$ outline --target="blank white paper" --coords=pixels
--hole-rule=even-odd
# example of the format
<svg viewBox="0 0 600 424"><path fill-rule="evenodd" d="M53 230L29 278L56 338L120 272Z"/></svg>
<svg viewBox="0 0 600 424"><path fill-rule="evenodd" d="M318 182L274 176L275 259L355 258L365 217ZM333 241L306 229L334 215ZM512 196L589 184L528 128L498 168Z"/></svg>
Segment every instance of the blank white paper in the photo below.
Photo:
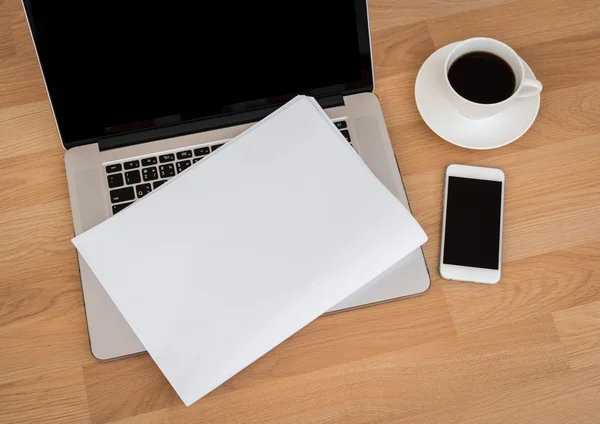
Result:
<svg viewBox="0 0 600 424"><path fill-rule="evenodd" d="M206 158L122 212L75 238L73 242L154 360L186 405L190 405L217 387L427 241L425 233L406 209L375 177L312 98L299 96Z"/></svg>

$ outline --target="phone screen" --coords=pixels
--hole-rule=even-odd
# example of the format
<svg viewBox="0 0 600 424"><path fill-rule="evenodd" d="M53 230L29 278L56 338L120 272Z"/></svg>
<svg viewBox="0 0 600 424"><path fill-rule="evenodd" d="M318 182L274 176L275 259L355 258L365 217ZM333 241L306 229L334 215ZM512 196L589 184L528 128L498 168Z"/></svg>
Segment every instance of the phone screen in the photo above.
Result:
<svg viewBox="0 0 600 424"><path fill-rule="evenodd" d="M499 264L502 202L502 182L450 176L448 180L445 233L443 256L442 262L446 264L499 270Z"/></svg>

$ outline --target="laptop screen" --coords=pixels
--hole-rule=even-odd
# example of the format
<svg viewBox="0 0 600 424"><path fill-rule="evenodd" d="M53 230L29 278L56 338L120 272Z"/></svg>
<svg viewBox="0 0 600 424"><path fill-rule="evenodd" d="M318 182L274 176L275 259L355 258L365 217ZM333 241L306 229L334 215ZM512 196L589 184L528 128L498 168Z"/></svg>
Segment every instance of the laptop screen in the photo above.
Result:
<svg viewBox="0 0 600 424"><path fill-rule="evenodd" d="M287 2L123 2L111 0L88 2L25 0L26 9L63 143L68 146L107 136L178 123L285 102L298 93L321 96L359 91L372 86L366 1L310 0Z"/></svg>

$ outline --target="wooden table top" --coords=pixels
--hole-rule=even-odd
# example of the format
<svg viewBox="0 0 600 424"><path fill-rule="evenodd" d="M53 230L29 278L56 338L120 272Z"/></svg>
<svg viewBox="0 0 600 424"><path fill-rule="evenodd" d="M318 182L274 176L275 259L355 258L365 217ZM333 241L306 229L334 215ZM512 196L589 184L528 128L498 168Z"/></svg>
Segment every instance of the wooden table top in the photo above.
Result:
<svg viewBox="0 0 600 424"><path fill-rule="evenodd" d="M190 408L184 406L147 354L102 364L90 355L75 250L70 241L73 231L61 148L19 0L0 0L0 423L265 423L600 423L600 0L371 0L370 8L377 90L414 213L430 238L424 249L433 280L431 289L424 295L318 319ZM416 74L423 61L440 46L471 36L491 36L509 43L527 61L544 85L540 114L528 133L512 145L491 151L469 151L444 142L425 126L417 111L413 93ZM503 279L496 287L444 281L438 273L443 180L445 167L452 163L499 167L507 173Z"/></svg>

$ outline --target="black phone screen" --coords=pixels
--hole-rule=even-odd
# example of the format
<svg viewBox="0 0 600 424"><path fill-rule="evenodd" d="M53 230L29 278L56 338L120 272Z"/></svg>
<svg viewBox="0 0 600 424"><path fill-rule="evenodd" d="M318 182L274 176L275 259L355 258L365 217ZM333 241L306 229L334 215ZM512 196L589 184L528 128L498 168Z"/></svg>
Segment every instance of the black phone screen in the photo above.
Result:
<svg viewBox="0 0 600 424"><path fill-rule="evenodd" d="M499 266L501 224L502 202L502 182L450 176L448 182L446 209L445 237L442 262L446 264L498 270Z"/></svg>

